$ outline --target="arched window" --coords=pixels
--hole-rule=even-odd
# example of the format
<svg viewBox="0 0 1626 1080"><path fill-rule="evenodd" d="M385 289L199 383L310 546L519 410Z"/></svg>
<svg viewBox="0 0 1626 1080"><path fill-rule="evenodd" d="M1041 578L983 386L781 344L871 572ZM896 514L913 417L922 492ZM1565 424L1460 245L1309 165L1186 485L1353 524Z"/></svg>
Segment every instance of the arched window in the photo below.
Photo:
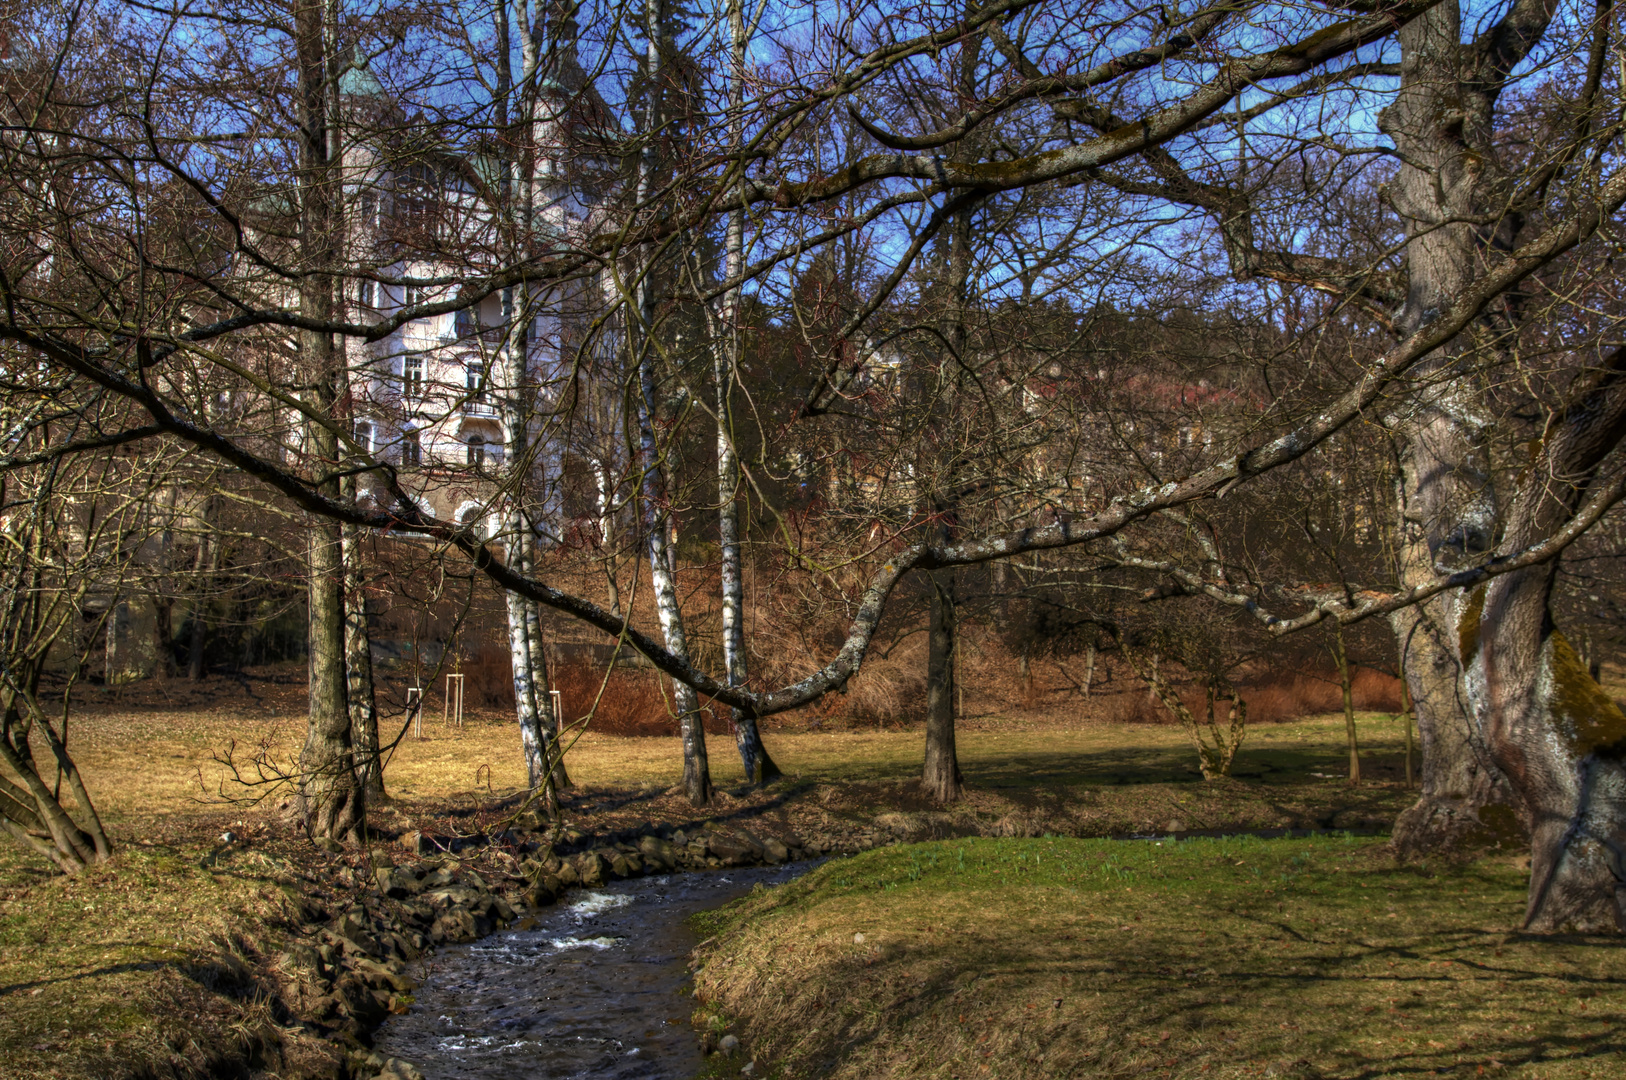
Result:
<svg viewBox="0 0 1626 1080"><path fill-rule="evenodd" d="M401 459L403 464L410 465L421 465L421 434L415 430L403 431L402 440Z"/></svg>
<svg viewBox="0 0 1626 1080"><path fill-rule="evenodd" d="M469 434L466 441L467 447L467 460L469 465L473 467L479 467L483 465L485 460L486 444L485 438L481 433Z"/></svg>
<svg viewBox="0 0 1626 1080"><path fill-rule="evenodd" d="M458 513L458 523L469 527L481 541L487 540L480 507L476 505L466 507Z"/></svg>

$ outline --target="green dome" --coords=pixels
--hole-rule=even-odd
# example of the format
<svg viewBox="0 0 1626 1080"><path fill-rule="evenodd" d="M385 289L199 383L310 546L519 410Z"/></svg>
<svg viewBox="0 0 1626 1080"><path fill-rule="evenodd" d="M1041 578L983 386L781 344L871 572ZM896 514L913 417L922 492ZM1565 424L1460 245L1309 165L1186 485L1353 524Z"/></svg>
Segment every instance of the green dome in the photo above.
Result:
<svg viewBox="0 0 1626 1080"><path fill-rule="evenodd" d="M368 58L358 45L355 49L352 60L340 76L338 85L341 95L356 97L385 97L383 85L370 70Z"/></svg>

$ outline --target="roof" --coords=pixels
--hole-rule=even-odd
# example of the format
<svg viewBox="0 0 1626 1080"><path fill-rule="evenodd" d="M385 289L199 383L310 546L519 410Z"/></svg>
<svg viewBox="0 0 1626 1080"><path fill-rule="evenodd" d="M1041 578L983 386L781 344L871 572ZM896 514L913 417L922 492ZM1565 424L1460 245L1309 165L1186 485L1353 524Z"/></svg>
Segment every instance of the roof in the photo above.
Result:
<svg viewBox="0 0 1626 1080"><path fill-rule="evenodd" d="M367 56L358 45L354 51L353 58L339 77L338 88L342 95L354 97L384 97L385 93L383 86L371 69Z"/></svg>

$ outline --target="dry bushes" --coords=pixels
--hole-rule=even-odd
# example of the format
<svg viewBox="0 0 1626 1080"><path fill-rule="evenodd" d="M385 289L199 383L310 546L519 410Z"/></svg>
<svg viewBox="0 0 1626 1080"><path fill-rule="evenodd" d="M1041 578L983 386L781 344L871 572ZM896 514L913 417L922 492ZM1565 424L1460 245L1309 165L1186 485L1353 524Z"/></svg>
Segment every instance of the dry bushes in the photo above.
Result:
<svg viewBox="0 0 1626 1080"><path fill-rule="evenodd" d="M858 675L850 680L844 693L831 693L793 714L819 728L882 727L924 719L926 693L924 641L910 640L887 651L872 650ZM753 656L753 682L771 686L789 685L819 668L823 662L804 642L787 638L775 643L781 646L772 657Z"/></svg>
<svg viewBox="0 0 1626 1080"><path fill-rule="evenodd" d="M515 703L512 668L506 645L484 645L474 648L460 668L465 677L466 707L476 705L497 708L512 709Z"/></svg>
<svg viewBox="0 0 1626 1080"><path fill-rule="evenodd" d="M1132 689L1126 692L1098 697L1099 718L1109 723L1120 724L1171 724L1176 722L1172 714L1145 691ZM1199 698L1193 697L1191 701L1196 702Z"/></svg>
<svg viewBox="0 0 1626 1080"><path fill-rule="evenodd" d="M1303 716L1342 711L1342 692L1335 674L1299 673L1291 676L1252 680L1244 687L1244 695L1248 703L1250 721L1265 723L1290 721ZM1363 711L1399 712L1401 706L1401 690L1398 678L1370 669L1362 668L1355 671L1351 679L1355 709Z"/></svg>
<svg viewBox="0 0 1626 1080"><path fill-rule="evenodd" d="M571 723L587 715L597 699L597 707L589 726L592 731L602 734L629 737L668 736L678 734L677 722L662 691L658 675L651 670L618 668L611 670L606 681L604 668L584 663L558 664L551 673L553 688L559 691L564 718Z"/></svg>
<svg viewBox="0 0 1626 1080"><path fill-rule="evenodd" d="M628 737L651 737L676 735L677 725L667 695L663 693L660 677L652 669L614 668L605 684L603 667L589 662L575 661L554 664L549 672L552 689L559 692L564 721L573 722L587 715L597 701L599 706L589 726L595 733ZM468 703L511 711L515 704L511 660L505 647L483 646L473 649L461 667L466 679ZM726 722L709 715L706 726L709 733L718 734L728 731Z"/></svg>
<svg viewBox="0 0 1626 1080"><path fill-rule="evenodd" d="M1242 680L1237 684L1247 705L1249 723L1283 723L1306 716L1342 712L1342 692L1335 674L1300 673L1288 675L1264 675ZM1096 715L1105 722L1119 724L1171 724L1176 721L1169 711L1140 688L1097 698ZM1357 711L1399 713L1402 703L1399 679L1373 669L1356 669L1352 678L1352 693ZM1201 690L1194 688L1181 691L1181 700L1194 715L1203 715L1207 705Z"/></svg>

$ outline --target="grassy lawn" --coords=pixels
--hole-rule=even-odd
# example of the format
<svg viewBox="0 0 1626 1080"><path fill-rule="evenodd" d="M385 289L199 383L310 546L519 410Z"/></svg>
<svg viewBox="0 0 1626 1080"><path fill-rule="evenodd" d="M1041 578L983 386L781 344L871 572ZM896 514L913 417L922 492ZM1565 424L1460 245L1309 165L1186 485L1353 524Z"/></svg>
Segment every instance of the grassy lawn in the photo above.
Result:
<svg viewBox="0 0 1626 1080"><path fill-rule="evenodd" d="M304 736L301 693L290 690L280 699L218 707L85 709L73 720L72 747L120 851L111 864L69 880L9 841L0 841L0 1077L104 1077L148 1070L198 1076L251 1041L248 1030L268 1015L232 989L241 975L232 957L254 962L276 951L306 892L323 891L330 906L348 903L320 856L279 818L276 796L256 806L222 799L256 793L231 784L217 759L231 751L242 761L258 747L289 762ZM988 716L966 725L959 744L970 793L957 815L984 826L1011 818L1026 830L1108 835L1165 828L1265 828L1287 824L1386 822L1413 796L1398 783L1400 728L1392 717L1372 714L1360 721L1370 783L1352 791L1341 780L1345 759L1341 717L1254 728L1231 781L1203 783L1183 734L1176 727L1029 722ZM643 822L778 816L792 830L811 834L864 828L879 812L925 810L911 784L920 769L920 731L815 732L778 729L768 732L769 746L792 779L765 792L721 797L718 805L698 813L669 791L682 772L677 739L620 739L589 732L574 746L568 763L580 790L566 808L570 822L592 832ZM402 741L386 772L393 800L374 814L380 825L473 831L502 819L504 799L523 783L516 729L508 718L474 717L459 730L430 715L424 740ZM970 941L1022 942L1003 892L965 894L962 920ZM713 774L725 788L743 780L730 739L711 738ZM1507 912L1485 926L1511 926L1517 906L1517 874L1503 867L1490 880ZM227 827L245 838L215 866L199 865ZM908 857L895 851L844 865L862 873ZM1132 860L1151 848L1133 844L1106 848ZM1200 950L1198 929L1167 946ZM990 842L963 843L966 852L1006 851ZM1020 880L1020 861L989 881ZM890 900L908 895L902 887L880 894ZM839 897L863 892L843 885Z"/></svg>
<svg viewBox="0 0 1626 1080"><path fill-rule="evenodd" d="M180 713L145 711L89 716L77 723L74 752L92 793L111 822L121 823L225 809L216 793L250 794L230 783L229 772L214 760L232 747L240 760L263 747L284 764L296 757L305 733L303 715L268 716L234 709ZM1192 794L1204 788L1187 738L1176 725L1033 725L993 718L978 721L958 736L959 756L967 781L975 789L1021 798L1146 785L1175 785ZM423 740L404 738L389 760L386 777L391 794L409 805L416 799L478 798L516 789L525 782L517 729L509 718L480 717L451 728L430 717ZM809 783L890 784L918 777L923 737L917 729L849 732L770 731L766 736L770 751L787 774ZM1347 763L1342 717L1318 717L1251 729L1234 770L1238 788L1252 788L1265 800L1307 792L1341 790ZM574 743L567 762L574 780L586 788L667 789L681 780L681 749L677 738L612 738L589 731ZM1371 803L1373 814L1391 816L1405 800L1390 797L1403 773L1401 727L1394 716L1363 713L1358 724L1369 788L1331 801L1357 806ZM713 779L724 788L744 783L741 764L728 737L710 737ZM1171 803L1152 814L1159 828L1179 807ZM387 739L398 732L386 722Z"/></svg>
<svg viewBox="0 0 1626 1080"><path fill-rule="evenodd" d="M244 853L206 870L195 852L128 839L115 860L72 879L44 875L17 845L0 845L0 1077L119 1077L143 1071L176 1076L202 1075L239 1066L273 1021L265 1003L243 998L250 985L248 965L275 948L300 909L286 863L258 853Z"/></svg>
<svg viewBox="0 0 1626 1080"><path fill-rule="evenodd" d="M1518 934L1526 876L1509 856L1456 867L1396 868L1374 840L1319 837L1306 839L1195 839L1182 841L954 840L878 850L830 863L779 891L757 894L703 920L709 941L695 982L703 1017L742 1036L749 1051L781 1077L1023 1077L1090 1076L1400 1078L1433 1075L1573 1078L1626 1076L1626 943L1618 939L1544 938Z"/></svg>

